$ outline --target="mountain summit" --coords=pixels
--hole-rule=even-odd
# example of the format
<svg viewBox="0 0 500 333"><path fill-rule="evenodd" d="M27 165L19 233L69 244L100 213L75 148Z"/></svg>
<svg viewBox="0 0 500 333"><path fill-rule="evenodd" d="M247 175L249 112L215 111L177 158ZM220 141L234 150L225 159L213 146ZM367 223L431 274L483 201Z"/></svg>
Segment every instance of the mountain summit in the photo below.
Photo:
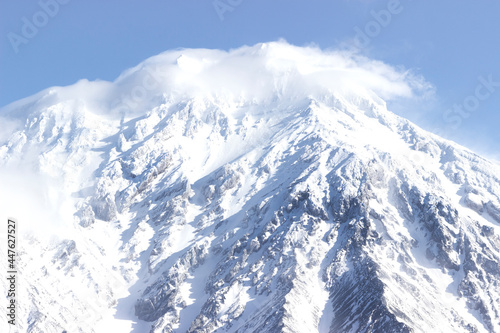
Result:
<svg viewBox="0 0 500 333"><path fill-rule="evenodd" d="M344 52L328 51L276 42L227 51L183 49L160 54L123 73L115 82L81 81L69 87L54 87L3 108L0 117L7 131L0 138L0 195L3 214L15 217L24 232L19 241L19 288L18 331L34 332L500 332L500 167L464 148L425 131L387 110L386 100L423 94L431 88L423 79L373 60Z"/></svg>

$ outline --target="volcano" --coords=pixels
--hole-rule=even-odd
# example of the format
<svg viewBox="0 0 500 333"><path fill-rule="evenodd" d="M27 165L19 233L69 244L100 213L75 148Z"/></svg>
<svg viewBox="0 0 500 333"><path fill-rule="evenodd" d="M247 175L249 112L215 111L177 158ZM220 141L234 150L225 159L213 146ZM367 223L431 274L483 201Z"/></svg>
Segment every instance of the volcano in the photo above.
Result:
<svg viewBox="0 0 500 333"><path fill-rule="evenodd" d="M500 166L458 145L424 130L388 110L388 102L398 98L412 99L430 89L424 80L410 73L354 54L293 46L282 41L243 47L229 51L194 49L166 51L124 72L115 82L82 80L68 87L53 87L0 109L5 131L0 137L0 193L2 217L13 216L20 227L18 254L18 314L16 330L22 332L500 332ZM2 271L7 272L7 262L2 259ZM13 328L2 320L5 332ZM2 279L2 289L7 290L7 279Z"/></svg>

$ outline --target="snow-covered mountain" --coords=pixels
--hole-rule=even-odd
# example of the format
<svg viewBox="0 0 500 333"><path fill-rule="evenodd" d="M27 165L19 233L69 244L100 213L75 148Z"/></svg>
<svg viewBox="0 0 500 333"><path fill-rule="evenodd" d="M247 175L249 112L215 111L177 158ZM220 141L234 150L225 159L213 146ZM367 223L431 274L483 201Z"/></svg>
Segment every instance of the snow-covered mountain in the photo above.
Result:
<svg viewBox="0 0 500 333"><path fill-rule="evenodd" d="M19 238L18 327L14 327L1 320L2 332L454 332L500 332L500 167L460 146L429 133L388 111L385 100L425 94L430 87L422 79L384 64L352 54L275 42L236 49L228 52L213 50L177 50L160 54L127 71L112 83L81 81L69 87L53 87L0 110L3 132L0 136L0 217L15 216L23 233ZM7 272L7 260L0 260L2 272ZM7 279L1 279L2 292L7 289Z"/></svg>

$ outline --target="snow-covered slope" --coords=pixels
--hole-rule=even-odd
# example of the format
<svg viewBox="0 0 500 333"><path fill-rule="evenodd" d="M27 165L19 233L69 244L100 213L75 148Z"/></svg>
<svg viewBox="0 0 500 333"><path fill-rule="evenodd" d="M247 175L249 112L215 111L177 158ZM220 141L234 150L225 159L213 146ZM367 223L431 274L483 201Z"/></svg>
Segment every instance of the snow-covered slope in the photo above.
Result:
<svg viewBox="0 0 500 333"><path fill-rule="evenodd" d="M0 138L0 180L1 218L16 217L23 232L19 240L19 324L15 329L1 322L2 331L40 332L222 332L500 332L500 167L453 143L426 132L388 111L384 100L425 93L429 87L423 80L378 62L345 53L295 47L279 41L225 52L210 50L182 50L166 52L127 71L113 83L81 81L72 86L52 88L2 109L0 119L9 129Z"/></svg>

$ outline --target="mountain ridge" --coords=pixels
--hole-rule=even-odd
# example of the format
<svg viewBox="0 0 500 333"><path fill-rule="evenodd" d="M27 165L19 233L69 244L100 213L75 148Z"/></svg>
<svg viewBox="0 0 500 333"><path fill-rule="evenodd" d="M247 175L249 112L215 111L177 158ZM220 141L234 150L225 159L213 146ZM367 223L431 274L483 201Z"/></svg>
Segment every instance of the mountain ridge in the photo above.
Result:
<svg viewBox="0 0 500 333"><path fill-rule="evenodd" d="M20 254L22 276L27 276L22 292L30 297L21 310L23 327L28 332L68 330L97 333L120 323L123 331L148 332L348 332L387 331L479 332L500 331L498 281L500 274L500 195L499 166L455 144L431 134L389 112L382 96L412 96L414 87L427 87L421 80L384 66L365 73L379 63L310 48L298 48L280 42L222 52L180 50L162 55L168 65L161 67L171 76L148 90L143 84L148 72L140 65L121 76L115 84L134 77L125 94L116 93L108 84L90 102L53 89L48 102L36 101L23 126L0 147L0 165L14 167L19 164L48 179L40 190L47 195L45 208L20 220L27 224L45 210L56 211L57 224L45 223L23 241L31 246ZM58 239L46 242L37 238L39 228L65 226ZM224 74L248 61L247 72L262 71L243 78L247 85L230 86L243 72ZM216 69L223 72L212 90L205 86ZM26 115L19 103L5 110ZM264 77L262 86L251 90L255 77ZM81 82L84 90L93 83Z"/></svg>

